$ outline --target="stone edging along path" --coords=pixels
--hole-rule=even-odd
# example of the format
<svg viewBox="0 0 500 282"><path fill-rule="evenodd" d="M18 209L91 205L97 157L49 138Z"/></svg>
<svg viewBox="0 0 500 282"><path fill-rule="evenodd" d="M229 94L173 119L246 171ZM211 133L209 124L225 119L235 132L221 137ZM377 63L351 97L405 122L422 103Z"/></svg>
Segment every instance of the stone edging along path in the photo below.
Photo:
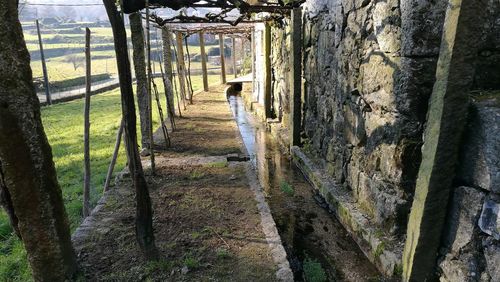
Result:
<svg viewBox="0 0 500 282"><path fill-rule="evenodd" d="M232 277L257 281L293 281L293 274L274 221L258 180L255 169L250 162L232 161L229 157L241 149L243 145L236 123L233 119L221 87L215 87L212 91L196 95L195 104L189 106L181 118L176 121L178 130L171 134L173 147L159 153L157 159L157 177L147 176L155 211L154 227L157 245L170 268L166 270L153 268L141 260L134 238L134 192L127 174L100 199L91 216L87 217L73 235L73 241L85 276L90 279L151 278L155 281L177 281ZM185 271L184 254L192 254L201 265ZM228 250L230 259L220 259L214 252L221 248ZM143 163L145 171L149 170L148 160L144 158Z"/></svg>
<svg viewBox="0 0 500 282"><path fill-rule="evenodd" d="M269 206L266 202L262 187L259 183L255 170L251 165L247 165L246 172L247 179L249 180L249 185L254 193L261 219L262 228L269 246L271 248L271 252L273 259L278 266L278 269L276 273L276 278L280 281L294 281L293 273L290 267L286 252L284 248L276 226L276 224L272 216Z"/></svg>

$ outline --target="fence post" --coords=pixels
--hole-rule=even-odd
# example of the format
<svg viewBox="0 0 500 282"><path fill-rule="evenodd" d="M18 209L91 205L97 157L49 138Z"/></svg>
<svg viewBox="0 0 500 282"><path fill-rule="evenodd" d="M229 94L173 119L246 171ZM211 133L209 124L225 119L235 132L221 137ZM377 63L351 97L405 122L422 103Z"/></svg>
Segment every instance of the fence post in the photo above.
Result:
<svg viewBox="0 0 500 282"><path fill-rule="evenodd" d="M43 45L38 19L35 21L36 23L39 45L41 57L42 69L44 80L44 84L46 99L47 105L51 105L52 103L49 87L49 83L48 76L45 59Z"/></svg>
<svg viewBox="0 0 500 282"><path fill-rule="evenodd" d="M90 182L91 178L90 163L90 153L89 138L90 122L89 118L90 112L91 81L91 69L90 46L90 30L86 27L85 34L85 47L86 69L86 86L84 106L84 176L83 199L83 218L89 216L90 212Z"/></svg>

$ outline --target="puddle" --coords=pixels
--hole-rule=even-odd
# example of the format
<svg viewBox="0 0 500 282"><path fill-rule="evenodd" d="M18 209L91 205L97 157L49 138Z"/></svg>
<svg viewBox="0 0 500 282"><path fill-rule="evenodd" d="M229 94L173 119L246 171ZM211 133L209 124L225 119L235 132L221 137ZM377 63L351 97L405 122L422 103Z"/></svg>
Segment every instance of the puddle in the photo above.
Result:
<svg viewBox="0 0 500 282"><path fill-rule="evenodd" d="M229 102L251 162L257 171L257 174L282 240L296 281L304 281L305 272L311 274L311 271L304 270L314 268L313 274L318 274L318 263L320 263L328 281L368 281L379 280L380 275L360 250L348 233L333 215L327 210L321 197L315 193L312 187L306 180L298 168L279 150L279 146L261 123L257 122L251 113L246 112L242 98L238 96L230 96Z"/></svg>

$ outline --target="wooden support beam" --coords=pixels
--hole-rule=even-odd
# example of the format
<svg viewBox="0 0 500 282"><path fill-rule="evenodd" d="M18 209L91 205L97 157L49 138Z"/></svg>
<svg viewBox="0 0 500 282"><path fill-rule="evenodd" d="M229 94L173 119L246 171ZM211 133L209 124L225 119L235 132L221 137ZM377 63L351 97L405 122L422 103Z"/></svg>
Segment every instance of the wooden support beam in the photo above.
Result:
<svg viewBox="0 0 500 282"><path fill-rule="evenodd" d="M169 27L166 26L162 28L163 53L164 64L165 74L166 76L171 82L173 78L172 67L172 52L171 48L172 40L172 33Z"/></svg>
<svg viewBox="0 0 500 282"><path fill-rule="evenodd" d="M236 42L235 37L232 37L232 50L231 54L232 56L232 65L234 78L237 78L237 73L236 56Z"/></svg>
<svg viewBox="0 0 500 282"><path fill-rule="evenodd" d="M191 58L189 49L188 38L189 35L188 35L184 37L184 41L186 49L187 59L187 68L185 67L186 72L185 74L187 85L187 93L189 93L188 97L189 101L189 104L193 104L193 92L194 92L192 84L191 75Z"/></svg>
<svg viewBox="0 0 500 282"><path fill-rule="evenodd" d="M45 58L44 53L43 44L40 30L39 23L38 19L34 22L36 22L37 31L39 44L42 67L43 76L44 80L44 87L47 105L51 105L52 103L49 86L48 73L47 71Z"/></svg>
<svg viewBox="0 0 500 282"><path fill-rule="evenodd" d="M179 80L180 95L184 106L184 109L186 109L185 101L186 99L186 91L187 93L186 84L185 69L184 54L183 50L182 33L180 32L176 32L177 54L176 53L177 64L176 62L177 68L177 72Z"/></svg>
<svg viewBox="0 0 500 282"><path fill-rule="evenodd" d="M302 110L301 92L302 74L302 12L300 7L299 7L292 10L291 22L291 45L292 53L290 57L290 65L292 69L290 73L290 87L291 91L290 104L290 146L299 146L301 143L300 136L301 132Z"/></svg>
<svg viewBox="0 0 500 282"><path fill-rule="evenodd" d="M111 161L109 166L108 169L104 186L103 191L104 192L108 191L114 169L118 155L122 137L124 125L124 120L122 119L117 133L116 138L115 144Z"/></svg>
<svg viewBox="0 0 500 282"><path fill-rule="evenodd" d="M153 214L149 192L148 185L145 178L141 161L138 150L136 127L136 115L129 58L127 50L127 39L126 32L122 16L118 11L114 0L103 0L113 32L114 45L120 86L122 109L122 113L125 123L124 128L126 139L125 144L128 157L128 166L135 190L136 208L135 229L137 242L147 260L153 260L157 258L157 251L154 238L152 220Z"/></svg>
<svg viewBox="0 0 500 282"><path fill-rule="evenodd" d="M219 43L220 55L221 73L221 84L225 84L226 82L226 76L225 61L224 42L224 36L221 34L219 34Z"/></svg>
<svg viewBox="0 0 500 282"><path fill-rule="evenodd" d="M163 54L164 74L163 78L165 91L167 111L170 122L173 130L175 130L175 124L174 119L175 113L174 98L174 94L172 86L173 79L172 64L172 52L171 48L172 34L168 27L164 27L162 30Z"/></svg>
<svg viewBox="0 0 500 282"><path fill-rule="evenodd" d="M207 68L207 59L205 49L205 43L204 34L201 30L199 33L200 51L202 68L202 72L203 84L204 91L209 91L208 79Z"/></svg>
<svg viewBox="0 0 500 282"><path fill-rule="evenodd" d="M473 81L474 67L476 58L483 16L487 5L486 0L450 0L446 14L440 51L436 74L436 80L430 100L425 135L425 140L422 151L422 160L419 170L414 198L409 220L403 259L403 281L428 281L432 280L445 219L450 191L455 173L461 136L467 119L469 91Z"/></svg>
<svg viewBox="0 0 500 282"><path fill-rule="evenodd" d="M90 146L89 142L90 128L90 108L91 86L91 68L90 45L90 30L86 27L85 34L85 47L86 69L86 88L84 104L84 174L83 197L83 218L89 216L90 212L90 183L91 179L90 164Z"/></svg>
<svg viewBox="0 0 500 282"><path fill-rule="evenodd" d="M155 162L154 147L153 122L152 107L153 109L152 100L152 80L151 57L151 43L150 36L151 38L150 27L150 22L146 19L146 49L147 71L147 86L148 108L149 122L148 126L149 142L150 157L151 169L152 174L155 174ZM146 7L146 18L149 19L149 4ZM145 1L148 2L148 0Z"/></svg>
<svg viewBox="0 0 500 282"><path fill-rule="evenodd" d="M272 82L271 55L271 27L269 23L265 23L264 36L264 71L265 75L264 80L264 100L265 114L266 118L271 118L272 116L271 106Z"/></svg>

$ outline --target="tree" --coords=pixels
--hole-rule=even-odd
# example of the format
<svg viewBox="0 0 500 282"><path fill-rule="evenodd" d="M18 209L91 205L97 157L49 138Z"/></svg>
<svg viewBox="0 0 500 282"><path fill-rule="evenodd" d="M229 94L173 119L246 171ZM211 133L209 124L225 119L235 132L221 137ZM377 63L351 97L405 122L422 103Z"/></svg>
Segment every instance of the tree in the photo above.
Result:
<svg viewBox="0 0 500 282"><path fill-rule="evenodd" d="M136 93L138 101L138 106L140 119L141 141L142 148L150 148L149 131L149 125L150 121L149 116L149 101L147 87L147 79L145 57L145 52L144 35L141 16L138 12L129 15L130 23L131 35L133 50L133 57L134 67L137 84Z"/></svg>
<svg viewBox="0 0 500 282"><path fill-rule="evenodd" d="M75 71L79 68L84 66L84 63L85 61L83 57L76 54L70 54L72 55L67 55L63 62L70 63L72 64Z"/></svg>
<svg viewBox="0 0 500 282"><path fill-rule="evenodd" d="M25 246L35 281L60 281L72 279L77 270L76 256L72 247L68 220L63 202L61 190L57 180L55 167L52 158L52 152L42 125L39 103L32 80L32 72L30 68L30 59L18 17L17 0L0 0L0 186L2 202L8 213Z"/></svg>
<svg viewBox="0 0 500 282"><path fill-rule="evenodd" d="M154 241L154 237L152 223L152 210L150 197L141 162L138 150L136 128L136 120L130 63L128 58L126 33L123 19L117 8L114 0L103 0L104 5L110 21L113 32L114 41L117 65L120 84L122 107L122 113L125 126L126 149L128 157L128 167L132 177L134 186L136 193L136 238L141 249L147 259L154 259L158 256Z"/></svg>

